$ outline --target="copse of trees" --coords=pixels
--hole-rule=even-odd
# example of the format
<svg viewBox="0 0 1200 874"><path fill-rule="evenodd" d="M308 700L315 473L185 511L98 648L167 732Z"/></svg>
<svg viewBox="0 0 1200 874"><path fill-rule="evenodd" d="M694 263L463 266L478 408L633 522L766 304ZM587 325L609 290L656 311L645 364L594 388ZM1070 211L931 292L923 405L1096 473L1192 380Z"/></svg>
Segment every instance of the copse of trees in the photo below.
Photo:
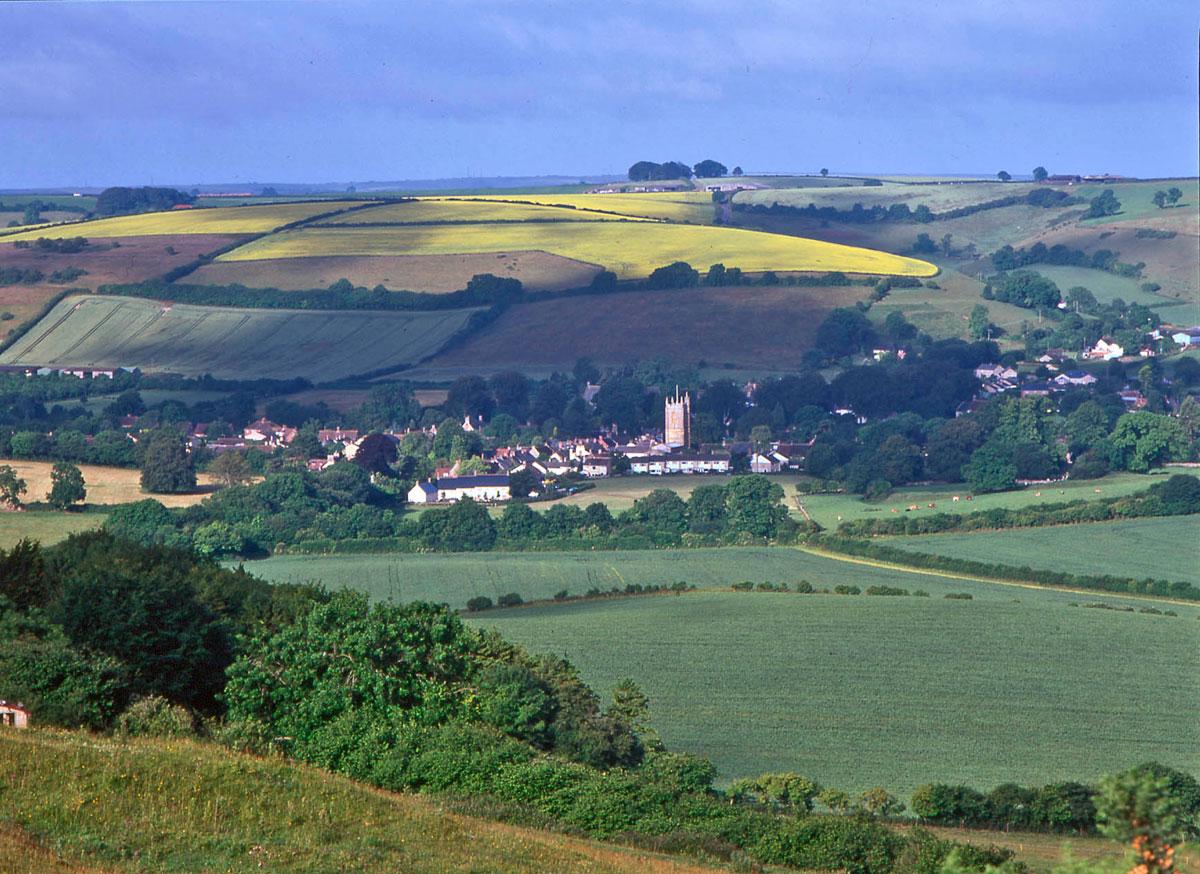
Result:
<svg viewBox="0 0 1200 874"><path fill-rule="evenodd" d="M628 178L632 181L662 181L692 178L693 173L691 166L678 161L668 161L660 164L655 162L642 160L631 165L628 171Z"/></svg>
<svg viewBox="0 0 1200 874"><path fill-rule="evenodd" d="M1121 211L1122 206L1112 189L1107 189L1099 195L1090 199L1088 208L1082 216L1085 219L1100 218L1117 214Z"/></svg>
<svg viewBox="0 0 1200 874"><path fill-rule="evenodd" d="M142 212L168 210L179 204L193 204L195 197L172 188L146 186L137 188L123 187L114 187L106 188L98 195L94 212L100 216L107 216Z"/></svg>

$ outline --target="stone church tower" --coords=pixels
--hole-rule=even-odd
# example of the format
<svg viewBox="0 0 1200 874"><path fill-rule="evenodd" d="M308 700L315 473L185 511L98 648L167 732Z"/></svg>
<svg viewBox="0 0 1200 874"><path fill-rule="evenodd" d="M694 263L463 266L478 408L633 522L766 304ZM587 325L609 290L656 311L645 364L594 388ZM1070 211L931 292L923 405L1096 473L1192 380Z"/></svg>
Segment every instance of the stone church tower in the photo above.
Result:
<svg viewBox="0 0 1200 874"><path fill-rule="evenodd" d="M665 417L664 442L670 447L689 447L691 443L691 421L690 394L685 392L681 398L677 385L674 397L667 397L665 407Z"/></svg>

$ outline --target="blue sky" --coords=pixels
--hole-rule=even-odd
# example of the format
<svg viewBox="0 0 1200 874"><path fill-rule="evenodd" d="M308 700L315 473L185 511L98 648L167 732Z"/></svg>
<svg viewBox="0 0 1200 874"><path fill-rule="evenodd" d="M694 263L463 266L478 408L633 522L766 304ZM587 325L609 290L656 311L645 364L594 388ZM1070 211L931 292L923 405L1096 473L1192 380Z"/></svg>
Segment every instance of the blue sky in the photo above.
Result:
<svg viewBox="0 0 1200 874"><path fill-rule="evenodd" d="M1145 176L1197 174L1197 5L1163 0L893 2L846 0L643 2L407 1L394 3L296 2L0 3L0 40L7 50L0 68L0 187L257 181L306 182L512 175L619 173L637 159L697 161L708 156L750 171L965 173L1007 170L1019 175L1042 163L1053 172L1107 172Z"/></svg>

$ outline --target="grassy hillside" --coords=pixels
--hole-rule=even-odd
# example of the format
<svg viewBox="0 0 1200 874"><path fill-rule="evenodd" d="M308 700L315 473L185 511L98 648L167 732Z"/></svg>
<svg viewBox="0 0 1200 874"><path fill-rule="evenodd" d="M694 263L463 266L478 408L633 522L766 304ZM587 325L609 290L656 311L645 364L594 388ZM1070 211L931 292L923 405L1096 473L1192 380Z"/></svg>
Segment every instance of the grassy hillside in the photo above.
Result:
<svg viewBox="0 0 1200 874"><path fill-rule="evenodd" d="M1174 581L1181 580L1200 584L1200 567L1197 563L1196 543L1200 540L1200 516L1183 516L1011 530L896 538L889 544L905 549L983 562L1051 569L1078 574L1107 574L1140 578L1149 577Z"/></svg>
<svg viewBox="0 0 1200 874"><path fill-rule="evenodd" d="M219 378L239 379L304 377L318 383L416 362L433 353L465 324L475 310L465 309L419 312L273 310L162 304L145 298L103 297L67 297L0 356L2 363L89 367L130 367L198 376L207 373Z"/></svg>
<svg viewBox="0 0 1200 874"><path fill-rule="evenodd" d="M69 513L42 511L5 512L0 512L0 549L9 549L23 538L31 538L48 545L64 540L72 534L100 527L107 516L101 513Z"/></svg>
<svg viewBox="0 0 1200 874"><path fill-rule="evenodd" d="M5 783L0 795L0 867L7 872L70 872L76 874L135 871L208 872L274 872L292 874L427 872L554 872L688 874L708 869L655 855L547 833L497 824L455 814L428 800L376 791L309 767L233 754L217 747L190 742L122 741L61 732L0 730L0 771Z"/></svg>
<svg viewBox="0 0 1200 874"><path fill-rule="evenodd" d="M930 590L932 598L706 592L492 612L476 620L531 648L564 653L578 665L587 683L606 691L621 677L632 676L650 697L652 720L669 746L710 756L726 779L764 771L792 770L853 792L878 784L905 795L926 781L961 782L988 788L1005 781L1039 784L1063 779L1087 779L1152 758L1192 772L1200 768L1200 730L1190 706L1200 695L1200 626L1195 608L1179 608L1179 618L1071 607L1063 594L955 582L954 589L974 593L975 601L943 600L940 586L914 575L904 586ZM743 565L739 576L768 576L753 560Z"/></svg>

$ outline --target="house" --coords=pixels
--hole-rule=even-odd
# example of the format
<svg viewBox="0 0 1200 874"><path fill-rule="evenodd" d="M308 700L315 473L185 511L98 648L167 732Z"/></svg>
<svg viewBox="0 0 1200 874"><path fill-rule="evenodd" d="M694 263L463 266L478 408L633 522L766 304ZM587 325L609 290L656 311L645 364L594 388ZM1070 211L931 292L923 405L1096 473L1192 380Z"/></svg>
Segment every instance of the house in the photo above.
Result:
<svg viewBox="0 0 1200 874"><path fill-rule="evenodd" d="M1126 389L1118 392L1118 395L1124 405L1131 410L1138 410L1146 407L1147 401L1140 391L1131 389Z"/></svg>
<svg viewBox="0 0 1200 874"><path fill-rule="evenodd" d="M662 475L684 473L692 474L703 473L728 473L730 468L730 454L724 451L705 453L684 451L662 456L652 456L630 459L630 471L635 474Z"/></svg>
<svg viewBox="0 0 1200 874"><path fill-rule="evenodd" d="M243 429L242 436L247 443L259 443L271 446L290 444L296 437L298 429L272 422L264 417L249 424Z"/></svg>
<svg viewBox="0 0 1200 874"><path fill-rule="evenodd" d="M0 726L5 726L17 728L28 728L30 719L30 712L25 705L20 702L12 702L0 699Z"/></svg>
<svg viewBox="0 0 1200 874"><path fill-rule="evenodd" d="M1118 344L1115 341L1102 338L1092 347L1084 351L1084 357L1092 359L1111 360L1119 359L1125 354L1125 350Z"/></svg>
<svg viewBox="0 0 1200 874"><path fill-rule="evenodd" d="M1061 363L1068 360L1071 356L1066 353L1066 351L1060 348L1051 348L1037 358L1038 363L1049 364Z"/></svg>
<svg viewBox="0 0 1200 874"><path fill-rule="evenodd" d="M1200 346L1200 326L1196 326L1178 331L1172 334L1171 338L1176 344L1186 347Z"/></svg>
<svg viewBox="0 0 1200 874"><path fill-rule="evenodd" d="M1098 381L1096 377L1082 370L1072 370L1065 372L1054 378L1053 382L1061 386L1085 386L1094 384Z"/></svg>
<svg viewBox="0 0 1200 874"><path fill-rule="evenodd" d="M750 469L752 473L761 474L778 473L781 469L781 462L775 457L774 453L763 453L755 452L750 457Z"/></svg>
<svg viewBox="0 0 1200 874"><path fill-rule="evenodd" d="M611 476L613 463L611 455L595 455L586 457L583 461L581 469L583 476L590 478L598 478Z"/></svg>
<svg viewBox="0 0 1200 874"><path fill-rule="evenodd" d="M1018 376L1018 371L1013 368L1000 364L983 364L975 368L974 373L975 377L982 380L992 380L996 379L1011 380L1015 380Z"/></svg>
<svg viewBox="0 0 1200 874"><path fill-rule="evenodd" d="M593 384L589 382L585 386L581 394L584 401L590 404L592 404L601 387L599 384Z"/></svg>
<svg viewBox="0 0 1200 874"><path fill-rule="evenodd" d="M506 501L510 499L509 475L505 474L485 474L454 477L443 477L432 482L418 483L408 492L409 503L451 503L467 498L480 502Z"/></svg>
<svg viewBox="0 0 1200 874"><path fill-rule="evenodd" d="M1061 390L1061 386L1051 382L1041 381L1031 381L1022 385L1020 392L1021 397L1038 396L1048 396L1051 392Z"/></svg>
<svg viewBox="0 0 1200 874"><path fill-rule="evenodd" d="M325 446L335 443L353 443L359 439L359 431L356 429L352 429L332 428L334 429L318 429L318 439L321 444Z"/></svg>

